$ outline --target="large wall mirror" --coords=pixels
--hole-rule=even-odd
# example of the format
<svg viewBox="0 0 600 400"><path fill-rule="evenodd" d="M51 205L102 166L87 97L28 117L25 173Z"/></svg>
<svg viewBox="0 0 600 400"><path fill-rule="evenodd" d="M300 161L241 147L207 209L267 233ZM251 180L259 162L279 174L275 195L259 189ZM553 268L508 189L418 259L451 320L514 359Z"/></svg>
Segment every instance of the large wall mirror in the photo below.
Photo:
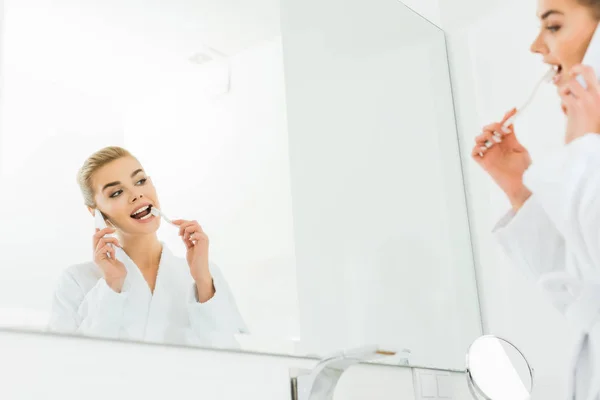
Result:
<svg viewBox="0 0 600 400"><path fill-rule="evenodd" d="M322 356L337 350L372 344L400 353L384 362L444 368L461 369L465 350L481 328L444 33L398 1L182 0L143 2L132 0L4 0L0 52L0 326L10 328L158 343L236 349L303 356ZM97 211L120 245L106 253L94 240Z"/></svg>

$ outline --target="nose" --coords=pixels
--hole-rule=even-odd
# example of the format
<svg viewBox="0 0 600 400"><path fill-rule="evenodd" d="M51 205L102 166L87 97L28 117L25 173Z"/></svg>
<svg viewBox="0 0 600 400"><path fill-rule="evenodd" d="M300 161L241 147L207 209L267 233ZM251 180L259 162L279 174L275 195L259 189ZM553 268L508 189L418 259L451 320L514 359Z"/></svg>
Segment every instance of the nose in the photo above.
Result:
<svg viewBox="0 0 600 400"><path fill-rule="evenodd" d="M548 49L544 42L542 38L542 32L540 32L532 43L530 47L530 51L535 54L539 54L544 55L548 53Z"/></svg>
<svg viewBox="0 0 600 400"><path fill-rule="evenodd" d="M140 195L134 195L131 200L131 203L134 203L142 199L143 198L143 194L138 194Z"/></svg>

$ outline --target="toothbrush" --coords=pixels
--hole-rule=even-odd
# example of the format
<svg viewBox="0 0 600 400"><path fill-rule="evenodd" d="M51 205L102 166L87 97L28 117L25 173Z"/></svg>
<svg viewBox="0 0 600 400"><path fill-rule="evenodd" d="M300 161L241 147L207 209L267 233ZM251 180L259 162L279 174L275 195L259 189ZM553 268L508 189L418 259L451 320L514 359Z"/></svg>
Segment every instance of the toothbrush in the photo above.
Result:
<svg viewBox="0 0 600 400"><path fill-rule="evenodd" d="M554 67L551 67L541 78L537 83L534 88L530 95L523 105L519 108L517 108L517 112L503 123L502 130L506 132L509 126L513 124L517 117L523 113L525 109L529 106L543 83L547 83L551 81L554 77L556 75L556 71ZM489 148L493 146L492 142L486 142L485 147ZM483 152L479 152L479 156L483 157Z"/></svg>
<svg viewBox="0 0 600 400"><path fill-rule="evenodd" d="M171 221L164 213L157 208L155 207L151 207L151 214L155 216L156 217L160 217L166 221L168 223L174 226L179 227Z"/></svg>
<svg viewBox="0 0 600 400"><path fill-rule="evenodd" d="M556 71L554 67L551 67L542 77L537 83L529 97L526 101L521 107L517 109L517 111L514 115L504 122L502 126L503 128L507 129L510 125L514 123L515 119L528 107L534 98L542 84L543 83L549 83L556 74Z"/></svg>

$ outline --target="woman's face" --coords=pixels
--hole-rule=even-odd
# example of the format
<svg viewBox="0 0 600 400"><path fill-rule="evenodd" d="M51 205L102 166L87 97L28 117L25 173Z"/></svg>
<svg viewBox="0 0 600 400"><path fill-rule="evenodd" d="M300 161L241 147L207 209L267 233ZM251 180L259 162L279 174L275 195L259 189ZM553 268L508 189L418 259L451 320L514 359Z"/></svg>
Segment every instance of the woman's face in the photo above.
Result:
<svg viewBox="0 0 600 400"><path fill-rule="evenodd" d="M555 83L558 87L568 80L568 73L573 66L581 63L594 32L598 24L598 20L594 16L592 8L582 5L576 0L538 0L538 16L541 22L540 32L531 46L531 51L542 55L545 63L555 66L558 72Z"/></svg>
<svg viewBox="0 0 600 400"><path fill-rule="evenodd" d="M128 235L134 235L154 233L159 227L160 219L150 214L150 207L160 207L155 188L150 179L143 170L139 162L134 157L124 157L111 162L96 171L92 178L92 183L94 191L96 204L99 210L105 215L109 222L123 234Z"/></svg>

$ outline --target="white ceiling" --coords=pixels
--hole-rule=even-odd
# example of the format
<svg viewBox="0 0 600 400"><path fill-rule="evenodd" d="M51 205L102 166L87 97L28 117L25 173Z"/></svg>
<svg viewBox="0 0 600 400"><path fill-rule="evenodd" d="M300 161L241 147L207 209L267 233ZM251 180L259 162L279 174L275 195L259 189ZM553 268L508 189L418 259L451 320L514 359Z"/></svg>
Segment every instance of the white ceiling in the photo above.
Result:
<svg viewBox="0 0 600 400"><path fill-rule="evenodd" d="M32 85L35 79L51 84L60 82L62 89L69 88L127 103L127 96L155 93L161 87L169 87L185 76L188 85L211 84L216 78L207 65L199 66L189 61L191 57L206 50L205 45L231 56L262 41L277 37L280 33L279 0L4 0L5 12L3 24L2 67L6 79L20 79Z"/></svg>
<svg viewBox="0 0 600 400"><path fill-rule="evenodd" d="M5 0L7 23L11 17L11 11L16 12L23 16L28 14L38 16L39 35L44 35L44 30L53 30L44 24L60 20L62 24L77 26L82 34L88 34L92 31L105 34L114 41L116 47L125 35L128 41L137 38L141 41L160 46L162 51L175 52L189 56L202 49L202 42L228 55L232 55L260 41L280 35L280 15L279 0L31 0ZM121 36L118 38L109 36L117 33Z"/></svg>

